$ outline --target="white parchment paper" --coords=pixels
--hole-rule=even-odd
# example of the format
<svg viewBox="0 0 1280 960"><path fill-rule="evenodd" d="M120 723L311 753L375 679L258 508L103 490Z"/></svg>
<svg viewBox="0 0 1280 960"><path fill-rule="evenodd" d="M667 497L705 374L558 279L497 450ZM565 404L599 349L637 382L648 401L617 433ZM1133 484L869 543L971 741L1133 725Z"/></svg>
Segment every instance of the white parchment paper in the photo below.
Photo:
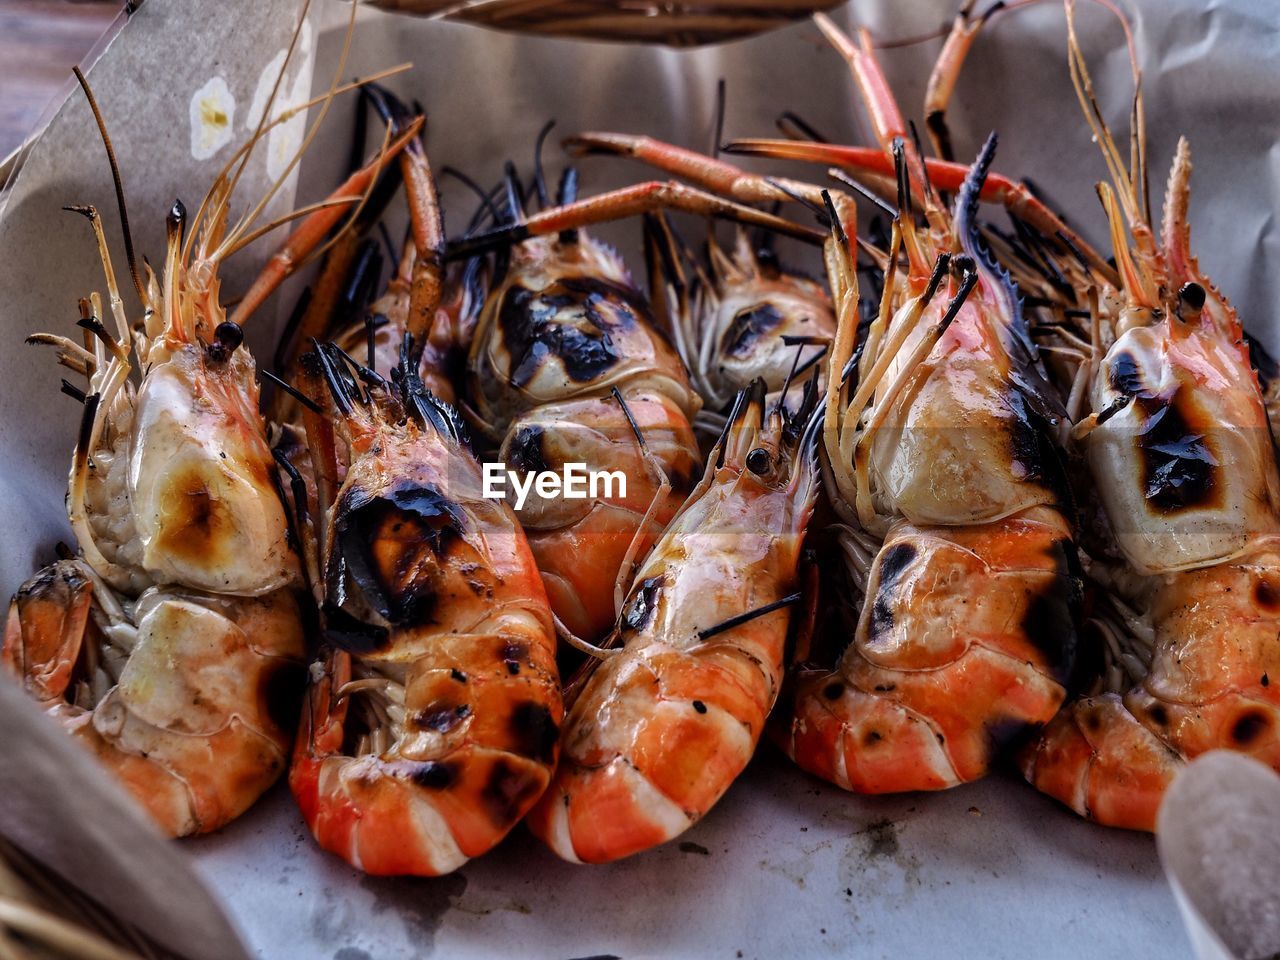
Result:
<svg viewBox="0 0 1280 960"><path fill-rule="evenodd" d="M913 957L1178 957L1191 951L1151 838L1092 827L1007 775L938 795L856 798L796 772L767 744L742 780L682 842L609 867L579 869L559 862L521 829L491 855L437 881L365 878L315 848L283 787L221 834L180 845L261 956L354 959L428 956ZM844 65L809 23L727 46L685 51L520 37L363 12L347 73L358 75L407 59L417 68L391 85L428 108L430 157L491 183L508 157L528 168L534 135L548 117L559 120L556 137L584 129L643 132L699 148L709 145L715 81L728 79L727 137L772 135L775 115L793 108L836 141L866 142L866 130ZM1276 348L1278 139L1279 16L1273 4L1253 0L1144 0L1130 5L1144 70L1154 192L1158 198L1177 135L1189 134L1194 154L1192 240L1210 274L1236 302L1252 331ZM0 334L8 351L0 369L0 448L7 456L0 480L0 578L12 590L66 533L59 506L77 411L58 392L52 361L19 344L32 328L70 330L77 296L100 285L88 232L57 207L89 198L109 210L109 182L87 111L74 99L61 111L17 182L0 233ZM151 0L91 75L108 114L129 117L114 126L142 248L158 251L162 213L175 193L197 197L216 162L190 159L190 95L220 71L242 107L291 20L292 2L206 4L193 0ZM1105 240L1091 183L1105 174L1068 82L1063 11L1049 2L1001 18L977 41L950 114L958 153L969 157L991 128L1001 133L998 169L1033 179L1095 243ZM1082 1L1079 28L1108 119L1122 131L1132 91L1120 31L1104 12ZM914 0L856 0L836 18L889 39L925 34L949 22L953 4ZM336 184L345 163L352 104L342 101L300 172L298 199L315 199ZM937 40L882 53L906 114L917 118ZM584 192L647 178L639 165L598 157L582 164ZM340 37L317 25L315 84L326 84ZM474 198L445 181L446 220L457 233L471 213ZM640 229L625 223L604 233L627 252L634 250ZM348 8L320 0L317 14L329 28ZM244 282L244 264L229 272L228 292ZM563 162L553 147L546 157L553 178Z"/></svg>

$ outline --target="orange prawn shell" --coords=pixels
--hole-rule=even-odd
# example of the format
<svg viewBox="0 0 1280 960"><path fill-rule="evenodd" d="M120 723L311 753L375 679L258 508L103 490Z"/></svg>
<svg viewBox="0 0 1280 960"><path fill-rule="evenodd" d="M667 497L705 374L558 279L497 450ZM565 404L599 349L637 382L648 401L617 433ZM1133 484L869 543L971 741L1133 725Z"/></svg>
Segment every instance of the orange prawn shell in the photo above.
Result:
<svg viewBox="0 0 1280 960"><path fill-rule="evenodd" d="M441 875L495 846L543 792L554 768L563 713L554 655L555 636L545 594L526 540L505 503L482 498L479 465L457 445L420 433L412 421L397 425L379 421L371 430L354 432L352 462L335 507L335 516L378 502L393 502L397 494L432 489L454 510L457 536L423 548L409 513L391 511L365 530L374 570L388 591L428 589L432 599L424 606L404 606L404 619L389 623L383 644L359 651L362 660L403 668L405 721L394 742L384 753L353 756L346 752L348 701L335 693L351 676L351 655L333 649L312 679L289 780L306 821L320 845L371 874Z"/></svg>
<svg viewBox="0 0 1280 960"><path fill-rule="evenodd" d="M1023 731L1050 721L1066 698L1067 667L1075 655L1075 633L1072 612L1080 588L1067 523L1056 511L1039 508L996 523L970 527L917 527L903 521L892 529L874 563L855 636L834 670L801 667L793 681L794 714L776 730L783 747L800 766L853 791L874 793L947 788L985 776L999 747Z"/></svg>
<svg viewBox="0 0 1280 960"><path fill-rule="evenodd" d="M700 404L678 355L658 332L648 306L631 285L630 279L614 251L584 236L574 243L561 243L555 238L536 238L512 248L512 262L502 286L489 296L477 326L469 359L471 393L481 418L489 427L501 431L520 413L547 403L580 396L608 394L612 387L638 382L670 398L691 418Z"/></svg>
<svg viewBox="0 0 1280 960"><path fill-rule="evenodd" d="M1012 340L999 311L1004 308L989 290L990 280L981 272L977 283L953 321L901 391L871 443L870 462L882 488L878 495L886 510L920 524L958 525L997 520L1038 505L1054 506L1064 503L1063 490L1046 476L1042 449L1028 420L1027 399L1017 394ZM885 383L893 379L918 338L942 316L947 299L940 290L918 322L886 374ZM899 309L895 325L912 306L909 302Z"/></svg>
<svg viewBox="0 0 1280 960"><path fill-rule="evenodd" d="M58 563L29 581L11 604L2 661L41 702L47 713L101 762L170 837L216 830L243 812L275 781L285 764L291 730L290 691L300 672L303 642L297 604L287 589L255 599L158 590L149 591L137 602L137 639L118 681L92 711L65 700L73 670L94 627L87 615L95 587L74 572L76 562Z"/></svg>
<svg viewBox="0 0 1280 960"><path fill-rule="evenodd" d="M562 758L554 782L528 818L529 827L565 859L598 863L627 856L677 836L711 808L745 767L753 753L780 686L789 612L785 609L763 615L703 640L698 633L731 617L781 599L794 587L801 537L812 505L788 489L770 489L741 468L723 467L705 492L689 502L660 539L637 575L622 617L624 649L595 670L571 710L564 729Z"/></svg>

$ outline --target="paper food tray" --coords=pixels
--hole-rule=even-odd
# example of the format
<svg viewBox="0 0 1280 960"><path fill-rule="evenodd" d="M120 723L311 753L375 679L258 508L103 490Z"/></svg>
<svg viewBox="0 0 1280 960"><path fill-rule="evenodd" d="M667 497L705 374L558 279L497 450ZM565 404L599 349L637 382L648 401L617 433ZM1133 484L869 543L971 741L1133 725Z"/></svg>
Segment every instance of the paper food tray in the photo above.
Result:
<svg viewBox="0 0 1280 960"><path fill-rule="evenodd" d="M715 809L677 842L605 868L562 864L521 828L498 849L451 876L432 880L370 879L317 850L283 785L219 834L179 844L259 956L353 959L407 957L778 957L1177 957L1191 950L1151 837L1090 826L1006 773L948 793L877 798L852 796L801 773L765 742L752 766ZM793 108L839 143L867 140L844 63L806 22L757 39L692 51L529 38L362 12L346 74L354 77L408 59L416 68L391 85L428 108L430 157L490 183L510 156L527 167L537 129L554 116L559 136L590 128L645 133L701 149L709 144L715 81L728 79L727 136L771 135L774 116ZM1190 136L1196 165L1191 212L1195 250L1255 333L1274 349L1280 342L1273 308L1280 290L1280 244L1274 226L1280 38L1260 4L1229 0L1204 11L1197 0L1146 0L1130 4L1144 72L1153 194L1158 199L1177 135ZM0 586L12 592L68 535L61 499L78 413L59 393L53 358L20 346L26 333L71 328L78 297L103 286L91 236L82 219L59 211L67 203L96 202L120 248L109 173L89 112L79 95L70 97L24 159L0 222L0 325L5 351L1 369ZM155 261L163 247L163 217L176 195L195 205L232 146L205 157L192 128L192 97L219 76L236 106L229 143L245 139L255 87L285 43L297 7L291 2L208 4L195 0L151 0L137 13L90 73L123 169L137 245ZM1105 174L1069 84L1063 11L1052 2L1002 18L977 40L950 114L959 156L970 158L990 128L1002 134L996 168L1034 181L1087 237L1106 239L1092 184ZM1120 31L1106 14L1084 3L1080 33L1109 122L1124 130L1131 87ZM328 86L347 7L318 0L306 46L285 83L301 99ZM319 198L338 181L345 163L353 102L336 102L296 181L299 203ZM835 13L838 23L867 26L883 39L919 35L944 25L950 4L860 1ZM938 40L884 52L883 61L905 111L916 116ZM651 177L639 164L600 158L582 164L584 193ZM248 330L251 347L267 351L296 290L285 290ZM268 242L239 257L224 274L224 291L240 290L271 247ZM475 201L451 184L442 184L447 224L460 229ZM637 223L604 229L639 268ZM260 155L242 186L241 198L260 195L268 173ZM274 205L284 211L296 198L292 183ZM550 148L546 159L554 177L564 159Z"/></svg>

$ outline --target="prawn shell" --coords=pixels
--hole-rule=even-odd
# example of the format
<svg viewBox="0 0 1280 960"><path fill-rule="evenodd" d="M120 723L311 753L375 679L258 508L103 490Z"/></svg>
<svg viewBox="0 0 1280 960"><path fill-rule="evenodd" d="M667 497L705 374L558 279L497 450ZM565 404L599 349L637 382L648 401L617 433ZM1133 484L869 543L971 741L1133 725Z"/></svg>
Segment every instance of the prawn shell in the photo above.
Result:
<svg viewBox="0 0 1280 960"><path fill-rule="evenodd" d="M873 793L946 788L984 776L1011 740L1051 720L1067 696L1066 684L1076 655L1077 635L1073 617L1082 590L1069 528L1058 512L1040 508L994 523L971 527L920 527L902 521L891 530L871 569L866 601L853 640L834 670L806 669L797 674L792 695L794 715L778 733L785 749L803 767L850 790Z"/></svg>
<svg viewBox="0 0 1280 960"><path fill-rule="evenodd" d="M261 596L297 582L300 568L288 540L288 522L274 482L275 466L263 433L252 361L242 349L220 362L206 361L203 345L197 342L182 345L147 371L136 398L129 454L129 503L142 547L141 564L156 582L180 584L187 588L234 595Z"/></svg>

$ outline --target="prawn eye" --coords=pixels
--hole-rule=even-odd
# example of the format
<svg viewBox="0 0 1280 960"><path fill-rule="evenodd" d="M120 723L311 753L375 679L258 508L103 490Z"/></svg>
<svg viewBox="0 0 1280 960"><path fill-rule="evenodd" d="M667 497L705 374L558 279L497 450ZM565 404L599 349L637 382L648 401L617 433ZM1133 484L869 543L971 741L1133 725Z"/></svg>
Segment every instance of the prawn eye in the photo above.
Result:
<svg viewBox="0 0 1280 960"><path fill-rule="evenodd" d="M763 448L757 447L750 451L746 459L747 468L754 474L761 476L765 475L769 471L771 463L769 454L767 450Z"/></svg>
<svg viewBox="0 0 1280 960"><path fill-rule="evenodd" d="M244 335L240 325L232 321L225 321L216 327L214 334L216 341L224 347L228 352L232 352L242 344Z"/></svg>
<svg viewBox="0 0 1280 960"><path fill-rule="evenodd" d="M1203 308L1206 298L1206 293L1203 287L1195 282L1187 282L1180 289L1178 293L1179 300L1193 311L1198 311Z"/></svg>

